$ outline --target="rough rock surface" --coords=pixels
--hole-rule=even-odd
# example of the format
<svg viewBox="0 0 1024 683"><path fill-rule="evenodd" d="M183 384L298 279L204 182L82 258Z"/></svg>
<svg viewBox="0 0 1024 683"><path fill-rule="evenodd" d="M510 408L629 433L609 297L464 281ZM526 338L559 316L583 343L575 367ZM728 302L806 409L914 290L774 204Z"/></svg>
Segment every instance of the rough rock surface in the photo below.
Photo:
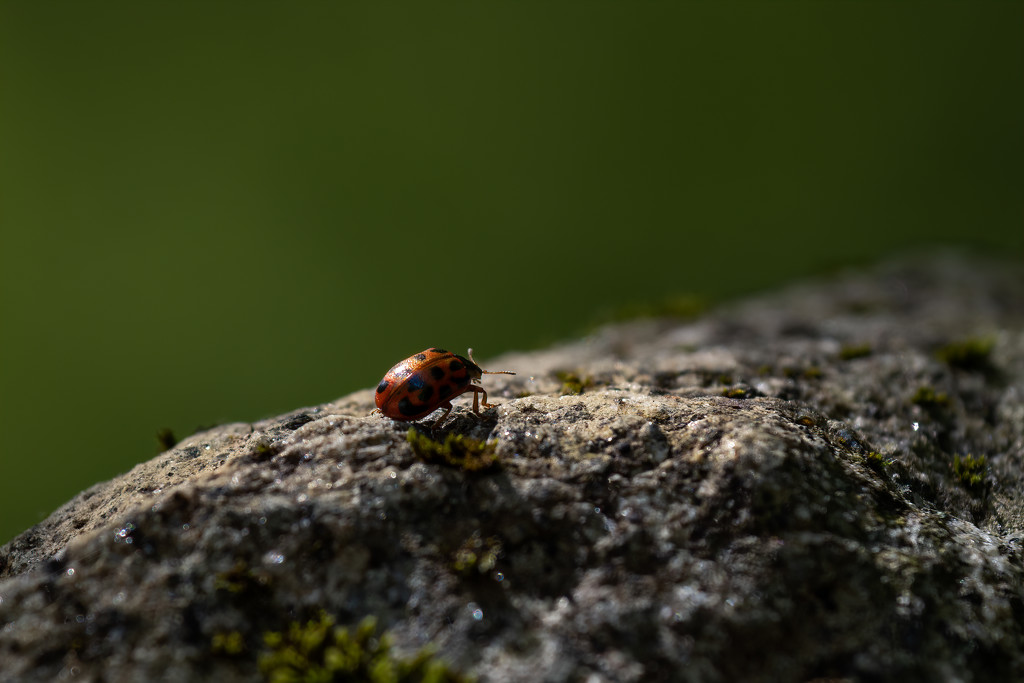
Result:
<svg viewBox="0 0 1024 683"><path fill-rule="evenodd" d="M810 284L718 309L694 320L649 319L602 328L587 338L539 352L507 355L483 365L518 369L516 377L484 377L496 407L477 419L462 403L434 437L455 433L493 442L498 463L479 471L424 459L407 441L409 425L370 415L372 390L256 424L233 424L196 435L115 480L94 486L0 550L0 668L3 680L172 681L259 679L265 634L325 614L346 625L372 614L391 633L399 656L431 643L454 669L492 681L594 681L1021 680L1024 662L1024 277L1020 266L935 255Z"/></svg>

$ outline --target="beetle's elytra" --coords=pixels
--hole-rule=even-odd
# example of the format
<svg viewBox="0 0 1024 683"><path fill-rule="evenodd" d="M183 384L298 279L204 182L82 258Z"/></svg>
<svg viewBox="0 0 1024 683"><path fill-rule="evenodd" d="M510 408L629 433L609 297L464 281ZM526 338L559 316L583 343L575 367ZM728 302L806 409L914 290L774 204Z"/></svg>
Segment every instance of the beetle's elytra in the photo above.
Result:
<svg viewBox="0 0 1024 683"><path fill-rule="evenodd" d="M376 407L384 416L401 421L414 421L426 416L439 408L444 408L446 412L432 425L436 427L443 423L452 409L451 399L471 390L474 395L473 412L479 415L481 403L483 408L493 407L487 401L487 392L478 384L483 374L516 374L511 371L484 371L472 360L472 348L467 358L440 348L431 347L406 359L391 368L378 385L376 391Z"/></svg>

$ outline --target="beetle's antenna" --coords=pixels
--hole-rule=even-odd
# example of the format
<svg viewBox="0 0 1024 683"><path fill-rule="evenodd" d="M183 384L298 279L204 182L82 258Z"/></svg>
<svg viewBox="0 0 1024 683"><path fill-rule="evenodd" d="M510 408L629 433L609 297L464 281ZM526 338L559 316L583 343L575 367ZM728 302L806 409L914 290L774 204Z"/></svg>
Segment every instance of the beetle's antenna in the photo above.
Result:
<svg viewBox="0 0 1024 683"><path fill-rule="evenodd" d="M502 374L515 375L516 373L512 371L507 370L495 371L489 371L480 369L483 374ZM469 359L475 364L477 363L473 358L473 349L469 347L468 351Z"/></svg>

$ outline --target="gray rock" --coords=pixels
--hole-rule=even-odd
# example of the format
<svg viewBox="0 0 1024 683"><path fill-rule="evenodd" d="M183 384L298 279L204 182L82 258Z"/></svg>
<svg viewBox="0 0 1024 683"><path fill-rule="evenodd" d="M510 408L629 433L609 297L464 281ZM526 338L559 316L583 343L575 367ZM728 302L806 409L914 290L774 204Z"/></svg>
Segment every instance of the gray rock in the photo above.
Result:
<svg viewBox="0 0 1024 683"><path fill-rule="evenodd" d="M325 614L346 625L372 615L393 637L395 662L430 644L454 669L494 681L804 681L815 679L930 681L1021 680L1024 644L1024 278L1019 267L941 254L841 276L721 308L694 320L651 319L605 327L581 340L539 352L510 354L483 365L518 369L516 377L484 376L496 408L476 417L462 403L434 437L458 434L492 443L497 464L479 469L440 462L407 442L408 425L372 415L372 390L271 420L202 432L117 479L90 488L0 550L0 667L4 680L171 681L259 679L259 658L275 651L263 637Z"/></svg>

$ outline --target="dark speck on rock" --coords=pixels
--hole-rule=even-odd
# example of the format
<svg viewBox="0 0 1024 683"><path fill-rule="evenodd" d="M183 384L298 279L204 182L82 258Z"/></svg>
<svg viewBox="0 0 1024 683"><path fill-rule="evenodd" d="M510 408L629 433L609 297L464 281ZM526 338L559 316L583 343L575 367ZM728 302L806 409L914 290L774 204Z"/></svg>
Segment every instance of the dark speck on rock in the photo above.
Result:
<svg viewBox="0 0 1024 683"><path fill-rule="evenodd" d="M180 450L180 459L193 459L199 457L201 453L199 447L195 446L189 446Z"/></svg>
<svg viewBox="0 0 1024 683"><path fill-rule="evenodd" d="M291 417L285 421L282 425L286 430L293 431L313 421L316 418L306 413L301 413Z"/></svg>

